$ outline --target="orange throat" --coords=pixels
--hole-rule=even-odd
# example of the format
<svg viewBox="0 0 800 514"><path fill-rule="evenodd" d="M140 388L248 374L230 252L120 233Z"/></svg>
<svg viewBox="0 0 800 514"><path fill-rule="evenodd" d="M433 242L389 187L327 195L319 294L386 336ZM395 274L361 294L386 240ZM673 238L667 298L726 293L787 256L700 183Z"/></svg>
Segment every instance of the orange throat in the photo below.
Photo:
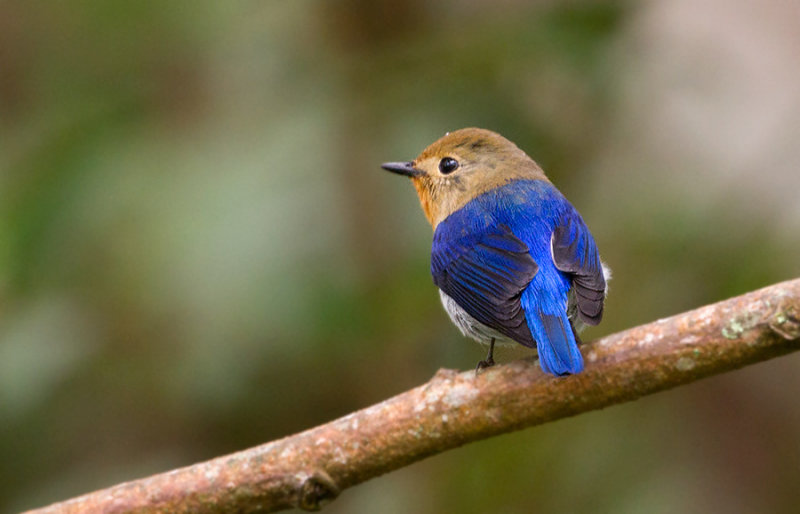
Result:
<svg viewBox="0 0 800 514"><path fill-rule="evenodd" d="M437 214L436 203L433 197L433 193L430 187L431 185L429 180L425 180L425 178L413 177L412 182L416 190L424 213L431 226L435 229L436 214Z"/></svg>

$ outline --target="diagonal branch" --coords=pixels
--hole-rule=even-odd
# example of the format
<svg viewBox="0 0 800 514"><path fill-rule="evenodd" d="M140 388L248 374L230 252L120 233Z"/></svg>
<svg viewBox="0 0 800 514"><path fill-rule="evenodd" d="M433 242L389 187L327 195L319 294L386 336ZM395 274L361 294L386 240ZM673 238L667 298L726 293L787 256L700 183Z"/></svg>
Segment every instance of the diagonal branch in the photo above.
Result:
<svg viewBox="0 0 800 514"><path fill-rule="evenodd" d="M127 512L270 512L295 507L314 511L337 496L340 491L423 458L476 440L627 401L800 349L800 278L618 333L585 345L583 351L587 364L585 372L561 379L543 375L534 362L517 361L478 373L440 370L428 383L387 400L316 428L244 451L136 481L129 482L31 512L50 513Z"/></svg>

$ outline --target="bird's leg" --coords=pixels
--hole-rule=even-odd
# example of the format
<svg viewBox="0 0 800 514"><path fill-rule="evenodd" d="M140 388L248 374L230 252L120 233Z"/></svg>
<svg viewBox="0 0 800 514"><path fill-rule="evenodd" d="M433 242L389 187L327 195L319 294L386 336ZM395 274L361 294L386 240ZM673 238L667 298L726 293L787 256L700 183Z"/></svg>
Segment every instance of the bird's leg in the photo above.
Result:
<svg viewBox="0 0 800 514"><path fill-rule="evenodd" d="M495 342L495 338L492 338L490 344L488 353L486 359L479 361L476 367L476 373L482 369L490 367L495 365L493 358L493 353Z"/></svg>

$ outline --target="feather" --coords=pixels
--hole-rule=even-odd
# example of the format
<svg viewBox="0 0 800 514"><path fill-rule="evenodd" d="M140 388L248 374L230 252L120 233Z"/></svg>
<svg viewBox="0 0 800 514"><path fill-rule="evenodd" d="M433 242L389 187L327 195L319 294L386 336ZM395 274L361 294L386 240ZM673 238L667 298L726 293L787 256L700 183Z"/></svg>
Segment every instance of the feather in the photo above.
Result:
<svg viewBox="0 0 800 514"><path fill-rule="evenodd" d="M536 312L537 308L533 307L527 317L530 326L537 342L537 348L541 367L545 372L557 375L575 374L580 372L584 369L583 359L578 347L574 333L565 313L551 314Z"/></svg>
<svg viewBox="0 0 800 514"><path fill-rule="evenodd" d="M520 296L537 272L538 267L528 251L528 247L504 225L498 225L494 232L484 233L453 240L435 239L433 248L432 273L436 285L477 321L524 345L533 347L534 343L520 304Z"/></svg>
<svg viewBox="0 0 800 514"><path fill-rule="evenodd" d="M580 320L588 324L596 324L601 320L605 293L605 282L595 243L575 208L548 182L541 180L517 180L480 195L443 220L435 229L432 253L431 270L435 285L464 312L455 311L452 304L444 305L463 332L483 341L491 331L465 324L471 322L487 327L523 345L538 348L542 370L557 375L577 373L584 368L574 328L568 317L568 303L574 302Z"/></svg>
<svg viewBox="0 0 800 514"><path fill-rule="evenodd" d="M552 256L557 269L569 274L572 278L579 316L587 324L596 325L601 321L606 288L606 283L601 262L593 239L587 228L577 212L573 211L570 215L564 217L554 230L551 241Z"/></svg>

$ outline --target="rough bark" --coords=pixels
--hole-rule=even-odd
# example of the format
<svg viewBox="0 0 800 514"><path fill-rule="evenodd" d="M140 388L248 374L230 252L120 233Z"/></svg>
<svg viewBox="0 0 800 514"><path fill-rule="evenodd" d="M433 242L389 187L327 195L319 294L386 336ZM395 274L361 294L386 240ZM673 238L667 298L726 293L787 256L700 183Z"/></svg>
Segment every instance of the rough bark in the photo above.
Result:
<svg viewBox="0 0 800 514"><path fill-rule="evenodd" d="M800 278L605 337L582 347L587 369L581 374L560 378L545 376L534 361L516 361L477 373L440 370L428 383L345 417L292 436L206 462L108 488L31 512L52 513L142 512L269 512L295 507L314 511L335 498L342 490L431 455L481 439L619 403L781 355L800 349Z"/></svg>

